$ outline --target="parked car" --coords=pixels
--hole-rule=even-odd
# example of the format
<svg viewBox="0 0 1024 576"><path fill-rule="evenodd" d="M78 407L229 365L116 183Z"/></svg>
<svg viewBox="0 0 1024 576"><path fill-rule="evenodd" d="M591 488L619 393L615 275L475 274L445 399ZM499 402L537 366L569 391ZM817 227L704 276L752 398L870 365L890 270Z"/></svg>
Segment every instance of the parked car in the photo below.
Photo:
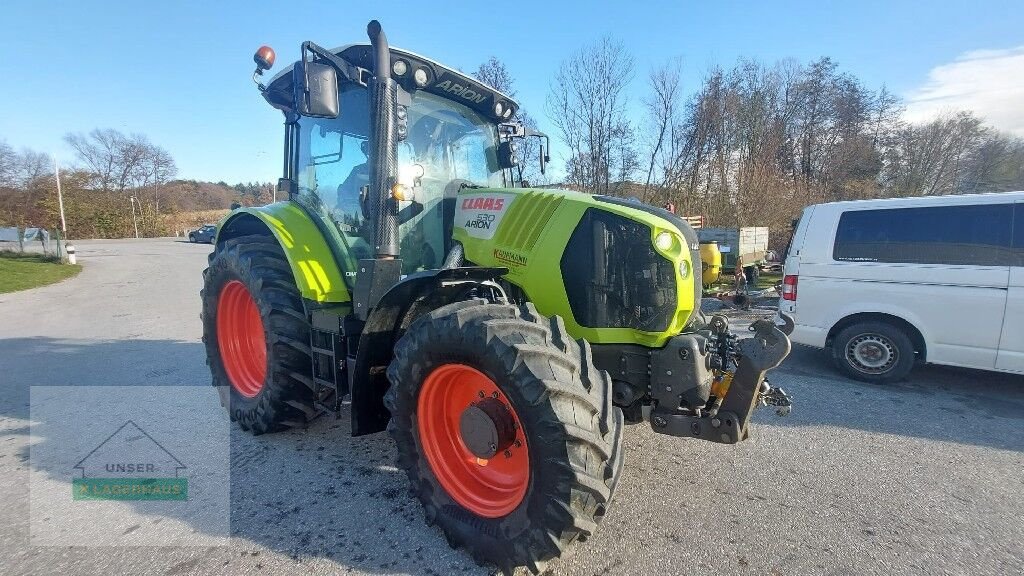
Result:
<svg viewBox="0 0 1024 576"><path fill-rule="evenodd" d="M212 244L216 235L216 231L217 229L215 225L208 224L188 233L189 242L196 243L208 243Z"/></svg>
<svg viewBox="0 0 1024 576"><path fill-rule="evenodd" d="M785 260L782 297L779 310L795 318L795 327L790 339L795 343L829 349L838 368L850 377L879 384L902 379L920 362L1024 374L1024 192L1005 193L842 202L808 206L802 213Z"/></svg>

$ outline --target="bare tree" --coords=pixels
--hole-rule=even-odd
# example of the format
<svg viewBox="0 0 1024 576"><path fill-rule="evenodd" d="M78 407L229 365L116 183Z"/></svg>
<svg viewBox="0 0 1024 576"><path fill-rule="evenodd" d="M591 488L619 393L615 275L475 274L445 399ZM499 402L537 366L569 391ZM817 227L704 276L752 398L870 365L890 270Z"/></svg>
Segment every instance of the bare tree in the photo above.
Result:
<svg viewBox="0 0 1024 576"><path fill-rule="evenodd" d="M490 56L488 60L480 65L477 70L473 75L477 80L510 97L515 99L516 93L514 86L514 80L504 64L501 60L494 56Z"/></svg>
<svg viewBox="0 0 1024 576"><path fill-rule="evenodd" d="M623 180L628 179L636 167L636 157L633 145L633 129L626 116L628 100L626 89L633 76L634 60L621 43L606 36L593 45L581 50L563 62L550 88L547 100L548 116L559 130L562 141L568 149L567 176L569 182L588 192L609 192L613 176Z"/></svg>
<svg viewBox="0 0 1024 576"><path fill-rule="evenodd" d="M924 125L908 125L900 131L896 145L889 155L886 178L886 183L892 194L897 196L914 195L935 195L950 194L959 191L972 150L981 144L988 131L975 116L966 112L942 116Z"/></svg>
<svg viewBox="0 0 1024 576"><path fill-rule="evenodd" d="M15 176L18 159L17 155L13 148L4 141L0 139L0 187L13 188L16 186Z"/></svg>
<svg viewBox="0 0 1024 576"><path fill-rule="evenodd" d="M650 71L648 78L649 95L642 100L646 110L650 141L647 145L647 170L642 199L646 202L651 202L651 186L662 188L666 185L668 166L676 159L681 123L681 59L673 58L663 65Z"/></svg>
<svg viewBox="0 0 1024 576"><path fill-rule="evenodd" d="M30 189L37 183L39 179L52 173L53 164L51 158L48 154L37 152L27 148L23 148L17 159L16 170L16 179L20 186L26 189Z"/></svg>
<svg viewBox="0 0 1024 576"><path fill-rule="evenodd" d="M111 129L95 129L87 135L72 133L65 136L65 141L76 153L80 161L84 163L86 168L94 174L100 189L105 192L112 189L115 179L115 174L119 171L117 166L120 158L120 151L125 137L118 131Z"/></svg>
<svg viewBox="0 0 1024 576"><path fill-rule="evenodd" d="M125 135L115 129L95 129L87 135L71 133L65 136L65 140L75 151L78 157L95 176L97 184L100 190L123 192L145 188L155 183L163 182L173 175L176 170L172 159L167 151L149 142L148 138L139 134Z"/></svg>
<svg viewBox="0 0 1024 576"><path fill-rule="evenodd" d="M503 62L492 55L487 61L480 65L472 75L478 80L515 100L517 93L514 84L514 79ZM539 169L539 144L536 138L524 138L518 145L518 155L520 162L519 176L521 180L535 184L545 179ZM520 122L527 128L536 129L537 125L535 119L521 106L512 120Z"/></svg>
<svg viewBox="0 0 1024 576"><path fill-rule="evenodd" d="M168 151L158 146L152 146L148 160L147 167L151 174L152 181L154 186L155 210L160 213L160 188L174 177L177 172L177 167L175 161Z"/></svg>
<svg viewBox="0 0 1024 576"><path fill-rule="evenodd" d="M1024 143L1021 139L995 132L989 132L969 155L959 191L965 193L1007 191L1024 189Z"/></svg>
<svg viewBox="0 0 1024 576"><path fill-rule="evenodd" d="M767 224L782 227L808 202L870 197L882 194L881 174L885 163L884 153L897 129L898 103L889 93L868 91L854 76L840 72L832 61L824 58L805 67L788 60L769 66L755 60L741 59L731 70L712 69L683 111L671 145L674 158L666 158L662 188L687 212L705 215L713 224Z"/></svg>

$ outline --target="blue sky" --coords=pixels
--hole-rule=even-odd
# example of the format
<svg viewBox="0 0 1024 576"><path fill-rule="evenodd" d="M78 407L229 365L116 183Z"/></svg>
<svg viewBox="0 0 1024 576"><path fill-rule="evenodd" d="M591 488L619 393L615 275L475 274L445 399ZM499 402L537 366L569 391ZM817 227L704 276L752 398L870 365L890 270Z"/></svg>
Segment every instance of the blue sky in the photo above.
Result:
<svg viewBox="0 0 1024 576"><path fill-rule="evenodd" d="M280 173L281 115L265 104L250 80L253 51L264 42L276 48L279 61L273 72L297 58L300 41L309 39L327 47L365 40L365 25L372 17L381 20L392 43L470 72L491 54L505 61L516 80L520 103L549 128L543 107L549 83L563 58L606 33L618 37L632 51L638 64L632 99L639 101L647 69L673 55L683 58L685 90L692 90L711 64L729 65L742 55L772 61L789 56L805 62L826 54L874 88L883 84L911 100L910 115L925 116L937 107L970 102L1010 131L1024 130L1021 79L1024 75L1024 2L768 1L664 2L620 1L424 2L352 1L306 2L60 2L4 0L0 30L0 139L17 148L24 146L54 154L63 164L75 160L62 141L64 133L102 127L142 133L169 150L178 162L180 177L233 182L276 179ZM980 84L985 92L965 100L964 91ZM989 92L1001 95L997 100L984 100Z"/></svg>

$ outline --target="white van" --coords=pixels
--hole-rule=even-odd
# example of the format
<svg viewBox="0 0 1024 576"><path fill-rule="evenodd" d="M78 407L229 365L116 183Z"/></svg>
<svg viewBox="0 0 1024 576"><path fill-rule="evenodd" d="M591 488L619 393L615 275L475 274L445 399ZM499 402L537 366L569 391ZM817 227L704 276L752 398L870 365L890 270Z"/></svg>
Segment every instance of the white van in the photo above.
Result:
<svg viewBox="0 0 1024 576"><path fill-rule="evenodd" d="M905 378L916 361L1024 374L1024 192L1003 193L840 202L808 206L802 213L786 256L780 311L792 316L796 323L791 338L794 343L829 349L839 370L854 378L879 384Z"/></svg>

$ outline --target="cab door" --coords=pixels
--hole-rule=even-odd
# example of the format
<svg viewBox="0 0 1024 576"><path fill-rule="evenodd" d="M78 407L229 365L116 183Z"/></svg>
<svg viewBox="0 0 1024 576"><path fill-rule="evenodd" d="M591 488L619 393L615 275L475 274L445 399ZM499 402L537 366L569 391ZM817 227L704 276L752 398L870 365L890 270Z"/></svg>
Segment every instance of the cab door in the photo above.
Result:
<svg viewBox="0 0 1024 576"><path fill-rule="evenodd" d="M996 365L997 370L1024 373L1024 201L1014 204L1013 239L1007 301L1003 321L999 348Z"/></svg>

